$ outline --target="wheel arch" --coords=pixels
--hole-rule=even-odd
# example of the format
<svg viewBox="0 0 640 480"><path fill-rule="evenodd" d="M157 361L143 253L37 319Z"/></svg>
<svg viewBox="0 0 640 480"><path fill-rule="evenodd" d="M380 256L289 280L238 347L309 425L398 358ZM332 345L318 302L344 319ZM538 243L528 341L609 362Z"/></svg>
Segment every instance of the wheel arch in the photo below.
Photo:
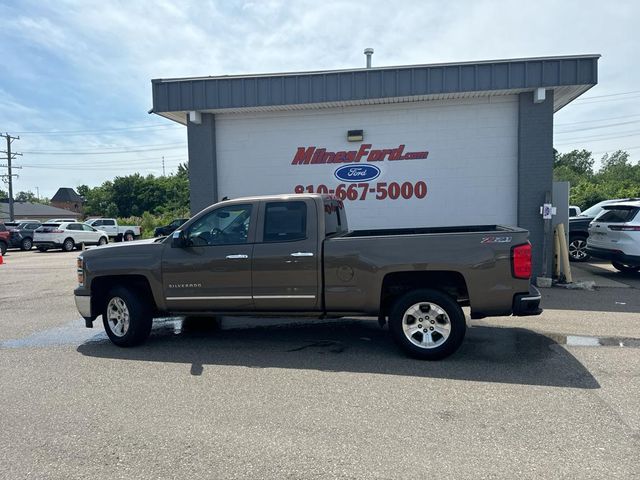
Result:
<svg viewBox="0 0 640 480"><path fill-rule="evenodd" d="M387 273L383 279L380 295L380 315L387 317L395 301L409 291L427 288L440 291L445 293L452 297L460 306L467 306L469 303L469 293L466 280L460 272L444 270L439 270L435 271L403 271Z"/></svg>
<svg viewBox="0 0 640 480"><path fill-rule="evenodd" d="M114 275L97 277L92 280L90 286L91 294L91 312L97 316L101 315L106 304L108 294L115 286L131 289L138 292L151 306L153 311L157 311L157 305L153 295L149 280L143 275L131 274L133 275Z"/></svg>

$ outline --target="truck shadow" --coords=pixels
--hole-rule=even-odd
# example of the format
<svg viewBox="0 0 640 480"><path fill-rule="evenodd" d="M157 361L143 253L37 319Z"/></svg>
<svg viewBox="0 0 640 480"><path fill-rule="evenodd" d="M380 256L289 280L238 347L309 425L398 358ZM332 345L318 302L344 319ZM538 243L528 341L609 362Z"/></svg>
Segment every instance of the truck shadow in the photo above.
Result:
<svg viewBox="0 0 640 480"><path fill-rule="evenodd" d="M176 331L174 324L158 325L145 345L131 349L118 348L106 340L89 341L76 348L79 353L91 357L189 364L192 375L200 375L208 365L241 366L252 368L312 369L321 371L367 373L499 383L593 389L600 387L597 381L582 364L565 349L550 338L525 329L515 328L477 327L468 330L465 342L457 353L443 361L427 362L408 358L393 344L386 329L380 329L376 322L361 320L344 320L329 323L276 327L259 327L239 330L219 330L205 326L199 322L193 325L186 324Z"/></svg>

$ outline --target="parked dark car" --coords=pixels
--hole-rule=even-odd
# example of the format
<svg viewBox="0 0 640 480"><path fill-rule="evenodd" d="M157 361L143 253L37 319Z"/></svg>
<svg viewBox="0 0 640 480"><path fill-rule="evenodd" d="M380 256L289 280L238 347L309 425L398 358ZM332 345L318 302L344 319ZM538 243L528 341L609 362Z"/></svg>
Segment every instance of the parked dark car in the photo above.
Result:
<svg viewBox="0 0 640 480"><path fill-rule="evenodd" d="M628 198L624 199L619 199L607 200L600 202L585 210L579 215L574 217L570 217L569 222L569 244L568 253L571 261L580 262L588 260L590 257L586 250L589 233L588 229L590 224L598 214L604 210L604 206L623 201L630 201L639 200L636 198Z"/></svg>
<svg viewBox="0 0 640 480"><path fill-rule="evenodd" d="M42 225L39 221L30 221L28 222L21 222L14 226L10 226L8 229L10 234L9 241L9 248L19 248L24 251L32 250L34 231Z"/></svg>
<svg viewBox="0 0 640 480"><path fill-rule="evenodd" d="M158 237L170 235L174 231L181 226L190 219L186 218L180 218L178 219L174 219L170 224L156 228L154 232L154 237Z"/></svg>
<svg viewBox="0 0 640 480"><path fill-rule="evenodd" d="M3 223L0 223L0 252L4 255L8 247L9 243L9 238L10 234L9 232Z"/></svg>

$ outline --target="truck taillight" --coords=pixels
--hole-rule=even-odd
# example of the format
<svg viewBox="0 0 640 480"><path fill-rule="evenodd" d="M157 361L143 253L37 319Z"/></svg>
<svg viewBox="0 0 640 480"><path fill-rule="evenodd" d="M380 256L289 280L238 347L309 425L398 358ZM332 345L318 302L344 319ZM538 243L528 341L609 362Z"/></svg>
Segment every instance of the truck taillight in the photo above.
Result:
<svg viewBox="0 0 640 480"><path fill-rule="evenodd" d="M515 278L528 279L531 277L532 270L531 251L531 246L530 242L525 244L519 245L512 248L511 263L512 261L512 273Z"/></svg>

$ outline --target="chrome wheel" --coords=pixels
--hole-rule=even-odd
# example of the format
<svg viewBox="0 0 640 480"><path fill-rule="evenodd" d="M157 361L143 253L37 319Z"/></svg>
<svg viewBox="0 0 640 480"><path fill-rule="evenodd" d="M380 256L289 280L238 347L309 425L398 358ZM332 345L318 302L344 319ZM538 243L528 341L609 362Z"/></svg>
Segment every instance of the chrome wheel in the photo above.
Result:
<svg viewBox="0 0 640 480"><path fill-rule="evenodd" d="M568 246L568 250L569 256L572 260L576 261L580 261L586 259L588 255L586 250L587 244L586 240L582 238L576 238L571 240Z"/></svg>
<svg viewBox="0 0 640 480"><path fill-rule="evenodd" d="M445 310L437 304L430 302L422 302L411 305L405 312L402 321L402 326L404 334L409 341L416 346L425 349L432 349L438 347L447 341L451 332L451 321Z"/></svg>
<svg viewBox="0 0 640 480"><path fill-rule="evenodd" d="M128 332L130 321L130 315L126 303L119 297L113 297L109 302L107 308L107 323L112 333L118 337L122 337Z"/></svg>

